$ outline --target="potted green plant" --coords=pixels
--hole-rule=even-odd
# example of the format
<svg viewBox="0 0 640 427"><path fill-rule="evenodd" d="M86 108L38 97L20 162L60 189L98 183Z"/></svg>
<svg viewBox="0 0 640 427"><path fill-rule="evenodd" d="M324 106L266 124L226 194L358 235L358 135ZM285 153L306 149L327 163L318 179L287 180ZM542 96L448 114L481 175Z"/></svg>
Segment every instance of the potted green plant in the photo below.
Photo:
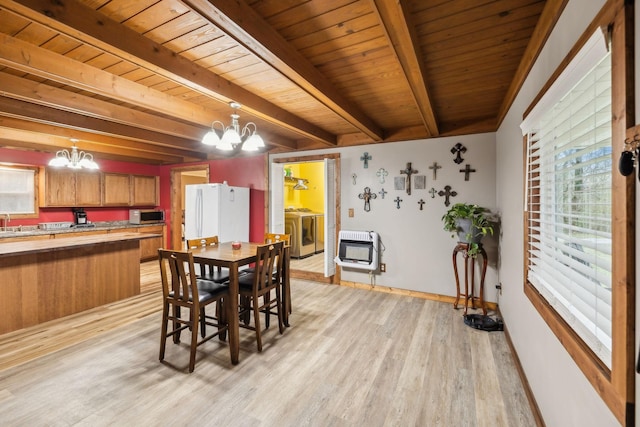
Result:
<svg viewBox="0 0 640 427"><path fill-rule="evenodd" d="M442 219L444 223L444 230L452 233L452 237L458 236L459 242L469 244L469 248L467 254L472 257L476 257L479 251L481 239L488 234L493 234L493 227L490 220L490 213L487 209L474 204L462 203L456 203L443 215Z"/></svg>

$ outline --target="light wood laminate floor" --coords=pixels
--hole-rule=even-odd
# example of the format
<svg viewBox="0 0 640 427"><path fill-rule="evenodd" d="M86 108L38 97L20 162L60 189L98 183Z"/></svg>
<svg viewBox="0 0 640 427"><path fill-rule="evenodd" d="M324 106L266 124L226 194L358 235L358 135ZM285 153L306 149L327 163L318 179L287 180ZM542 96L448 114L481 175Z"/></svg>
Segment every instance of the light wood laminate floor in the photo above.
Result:
<svg viewBox="0 0 640 427"><path fill-rule="evenodd" d="M167 344L166 365L158 361L160 301L154 276L155 263L146 263L143 272L144 295L55 325L44 325L0 338L0 357L4 358L4 369L0 371L0 425L13 426L193 425L236 426L531 426L536 425L503 333L478 331L463 325L461 313L448 304L385 293L298 280L292 281L293 309L290 326L282 336L273 325L263 336L264 352L257 353L254 333L241 329L240 365L231 366L227 344L212 340L199 347L195 371L188 375L187 336L180 345ZM66 343L57 347L54 343L59 338Z"/></svg>

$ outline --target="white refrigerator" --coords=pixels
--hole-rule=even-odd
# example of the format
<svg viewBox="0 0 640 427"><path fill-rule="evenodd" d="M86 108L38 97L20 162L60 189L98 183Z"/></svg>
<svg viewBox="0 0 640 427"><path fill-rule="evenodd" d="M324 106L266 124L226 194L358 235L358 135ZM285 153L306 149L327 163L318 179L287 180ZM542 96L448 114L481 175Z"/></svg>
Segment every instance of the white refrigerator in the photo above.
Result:
<svg viewBox="0 0 640 427"><path fill-rule="evenodd" d="M249 211L250 203L249 188L237 187L230 186L225 183L213 183L209 184L201 184L187 185L185 192L185 240L201 237L218 236L220 242L237 241L249 242Z"/></svg>

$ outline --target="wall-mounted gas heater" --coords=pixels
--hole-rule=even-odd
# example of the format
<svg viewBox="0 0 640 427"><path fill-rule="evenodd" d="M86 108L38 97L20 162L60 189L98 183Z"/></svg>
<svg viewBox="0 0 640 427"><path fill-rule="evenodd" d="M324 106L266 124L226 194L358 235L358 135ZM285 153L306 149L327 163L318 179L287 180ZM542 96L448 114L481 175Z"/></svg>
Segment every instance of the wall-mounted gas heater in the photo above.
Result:
<svg viewBox="0 0 640 427"><path fill-rule="evenodd" d="M367 270L377 270L379 266L379 236L377 232L369 231L353 231L341 230L339 233L338 250L338 254L335 259L335 262L342 267L349 268Z"/></svg>

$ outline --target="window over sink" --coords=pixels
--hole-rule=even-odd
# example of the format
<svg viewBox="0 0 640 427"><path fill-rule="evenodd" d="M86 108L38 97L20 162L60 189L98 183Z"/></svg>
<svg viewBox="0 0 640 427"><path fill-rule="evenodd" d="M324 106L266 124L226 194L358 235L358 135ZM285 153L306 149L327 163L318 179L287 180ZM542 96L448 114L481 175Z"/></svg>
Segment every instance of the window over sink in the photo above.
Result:
<svg viewBox="0 0 640 427"><path fill-rule="evenodd" d="M38 215L37 206L37 195L36 186L38 169L34 167L8 166L0 166L0 220L6 215L20 217L34 217Z"/></svg>

